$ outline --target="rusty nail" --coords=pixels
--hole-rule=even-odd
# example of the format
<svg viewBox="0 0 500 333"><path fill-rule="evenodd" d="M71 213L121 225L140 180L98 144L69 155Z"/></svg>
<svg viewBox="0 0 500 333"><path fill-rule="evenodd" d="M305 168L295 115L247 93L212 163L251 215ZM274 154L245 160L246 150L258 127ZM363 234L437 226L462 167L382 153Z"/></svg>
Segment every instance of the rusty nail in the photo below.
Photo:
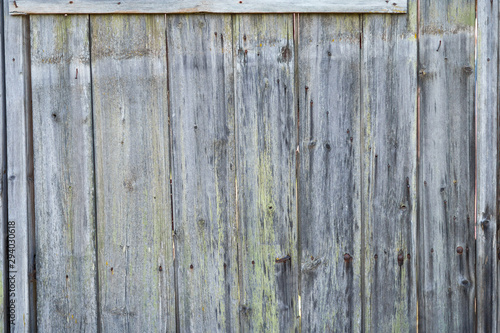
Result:
<svg viewBox="0 0 500 333"><path fill-rule="evenodd" d="M244 41L248 40L247 39L246 35L244 35L243 38Z"/></svg>
<svg viewBox="0 0 500 333"><path fill-rule="evenodd" d="M117 5L120 5L121 3L122 2L118 2Z"/></svg>
<svg viewBox="0 0 500 333"><path fill-rule="evenodd" d="M431 247L431 253L435 252L434 251L433 247L432 249Z"/></svg>
<svg viewBox="0 0 500 333"><path fill-rule="evenodd" d="M344 257L344 261L347 263L352 260L352 258L350 254L346 253L345 252L343 259Z"/></svg>
<svg viewBox="0 0 500 333"><path fill-rule="evenodd" d="M113 271L113 267L112 266L110 270L111 270L112 273Z"/></svg>
<svg viewBox="0 0 500 333"><path fill-rule="evenodd" d="M463 252L463 248L464 247L458 246L456 250L458 254L462 254Z"/></svg>
<svg viewBox="0 0 500 333"><path fill-rule="evenodd" d="M252 265L256 264L254 263L256 262L252 260Z"/></svg>
<svg viewBox="0 0 500 333"><path fill-rule="evenodd" d="M376 260L378 259L378 255L376 253L374 256L375 261Z"/></svg>
<svg viewBox="0 0 500 333"><path fill-rule="evenodd" d="M13 3L16 9L17 7L18 9L18 6L16 2L17 1L13 1Z"/></svg>
<svg viewBox="0 0 500 333"><path fill-rule="evenodd" d="M439 50L441 46L441 42L442 43L440 39L439 44L439 45L436 51L440 51Z"/></svg>
<svg viewBox="0 0 500 333"><path fill-rule="evenodd" d="M407 259L410 260L411 258L410 254L408 253L407 255Z"/></svg>
<svg viewBox="0 0 500 333"><path fill-rule="evenodd" d="M228 268L227 267L227 264L225 262L223 265L224 269Z"/></svg>
<svg viewBox="0 0 500 333"><path fill-rule="evenodd" d="M401 266L402 266L404 261L404 257L403 254L399 254L398 257L398 265Z"/></svg>
<svg viewBox="0 0 500 333"><path fill-rule="evenodd" d="M275 262L278 263L285 263L287 261L291 260L291 256L289 255L286 256L281 258L276 258Z"/></svg>
<svg viewBox="0 0 500 333"><path fill-rule="evenodd" d="M190 266L190 269L193 269L194 267L192 263Z"/></svg>
<svg viewBox="0 0 500 333"><path fill-rule="evenodd" d="M78 69L76 69L76 72L75 79L79 78L78 77Z"/></svg>
<svg viewBox="0 0 500 333"><path fill-rule="evenodd" d="M160 267L159 265L159 271L161 272L163 270L161 265Z"/></svg>
<svg viewBox="0 0 500 333"><path fill-rule="evenodd" d="M350 141L352 142L353 141L353 137L350 137Z"/></svg>
<svg viewBox="0 0 500 333"><path fill-rule="evenodd" d="M66 275L66 279L68 279L68 275Z"/></svg>
<svg viewBox="0 0 500 333"><path fill-rule="evenodd" d="M73 1L69 1L69 4L73 4Z"/></svg>

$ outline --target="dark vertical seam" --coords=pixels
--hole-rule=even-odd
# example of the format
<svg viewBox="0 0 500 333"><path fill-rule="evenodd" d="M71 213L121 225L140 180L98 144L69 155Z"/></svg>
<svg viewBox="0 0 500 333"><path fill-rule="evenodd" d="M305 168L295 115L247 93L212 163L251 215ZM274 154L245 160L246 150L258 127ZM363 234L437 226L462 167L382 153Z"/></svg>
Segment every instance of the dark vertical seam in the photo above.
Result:
<svg viewBox="0 0 500 333"><path fill-rule="evenodd" d="M420 168L421 162L421 132L421 121L420 98L421 79L419 74L420 60L420 0L416 0L417 4L416 23L416 33L417 41L416 39L417 65L416 72L417 86L416 103L417 121L416 142L417 146L416 163L416 242L416 248L415 269L416 291L417 296L416 319L416 331L419 332L420 325L419 320L419 310L421 305L419 303L420 297L422 292L420 284L421 275L420 272L421 251L418 250L421 244L420 234L421 230L421 192L420 188L421 176Z"/></svg>
<svg viewBox="0 0 500 333"><path fill-rule="evenodd" d="M94 227L95 257L96 267L97 267L95 276L96 296L97 331L98 332L102 332L102 330L100 299L99 268L98 247L98 226L97 222L98 217L97 206L97 185L96 152L95 127L94 102L94 88L92 61L92 34L91 15L88 15L88 28L89 50L89 64L90 74L91 104L90 102L91 112L92 141L93 153L93 177L94 191L93 195L94 211Z"/></svg>
<svg viewBox="0 0 500 333"><path fill-rule="evenodd" d="M30 30L30 17L23 17L23 42L24 46L23 53L24 62L23 66L23 70L25 74L24 80L25 100L25 106L26 154L27 198L27 245L28 251L27 255L29 299L29 307L30 311L29 318L30 330L37 331L36 297L35 256L35 227L34 204L34 176L33 145L33 130L32 107L31 84L31 69Z"/></svg>
<svg viewBox="0 0 500 333"><path fill-rule="evenodd" d="M172 248L174 275L174 289L175 317L175 328L177 333L180 333L180 323L179 300L178 268L178 259L175 253L176 249L175 246L176 234L175 236L176 230L174 220L173 190L173 135L171 113L170 71L169 54L168 42L169 38L168 33L168 16L166 13L164 17L165 21L165 32L166 54L166 58L167 78L166 82L167 86L167 105L168 123L169 145L169 152L168 156L169 160L169 177L168 182L170 190L170 204L171 220Z"/></svg>
<svg viewBox="0 0 500 333"><path fill-rule="evenodd" d="M359 15L360 33L359 67L360 71L359 83L360 97L359 105L360 109L359 121L360 153L360 216L361 232L360 266L360 276L361 274L360 282L361 286L360 290L361 298L361 332L365 332L365 320L366 308L365 299L366 295L365 263L365 253L366 249L365 242L365 230L366 224L364 210L364 167L364 135L363 120L364 116L363 89L364 70L363 61L363 52L364 50L362 46L363 40L363 33L364 15Z"/></svg>
<svg viewBox="0 0 500 333"><path fill-rule="evenodd" d="M298 299L296 300L298 324L298 329L300 333L302 330L301 319L301 261L302 257L301 248L300 225L301 221L300 216L299 198L298 197L300 185L300 153L299 149L300 123L299 90L299 23L300 13L294 13L293 20L294 57L294 73L295 89L294 108L296 111L295 117L296 117L296 149L295 157L296 165L295 176L296 184L295 195L296 213L297 223L296 227L297 239L297 260L296 258L297 266L297 291Z"/></svg>

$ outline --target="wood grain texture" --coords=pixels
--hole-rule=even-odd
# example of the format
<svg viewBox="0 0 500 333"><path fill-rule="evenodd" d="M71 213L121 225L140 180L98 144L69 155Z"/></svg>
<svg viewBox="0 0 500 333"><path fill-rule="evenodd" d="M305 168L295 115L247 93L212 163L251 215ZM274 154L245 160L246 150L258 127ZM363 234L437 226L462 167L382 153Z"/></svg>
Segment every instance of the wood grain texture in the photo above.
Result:
<svg viewBox="0 0 500 333"><path fill-rule="evenodd" d="M239 326L238 295L237 230L235 204L236 189L235 176L234 91L233 79L232 20L231 15L167 15L167 28L171 114L173 171L172 176L175 235L175 247L177 266L179 305L179 328L181 332L228 332L237 331Z"/></svg>
<svg viewBox="0 0 500 333"><path fill-rule="evenodd" d="M0 82L0 140L0 170L1 174L0 179L0 263L0 332L7 332L9 327L8 320L9 301L8 294L8 264L7 236L6 232L8 219L7 212L7 157L6 122L5 93L5 80L3 79ZM5 53L3 39L4 33L3 22L0 25L0 34L1 38L0 45L0 63L4 64L4 57ZM0 71L1 77L5 79L5 73L3 65ZM4 9L2 4L0 7L0 14L3 18Z"/></svg>
<svg viewBox="0 0 500 333"><path fill-rule="evenodd" d="M477 114L476 126L477 142L476 163L477 167L476 232L476 294L477 332L498 332L497 316L498 302L497 216L498 212L497 194L498 182L498 100L499 84L498 80L499 16L499 9L498 2L494 1L478 0L477 5L477 79L476 84L477 98L476 102Z"/></svg>
<svg viewBox="0 0 500 333"><path fill-rule="evenodd" d="M295 57L294 59L293 15L236 15L234 20L235 101L236 105L238 216L240 235L239 245L240 289L240 316L242 332L271 331L289 332L298 330L298 275L296 177L296 162L297 126L294 77ZM277 262L275 258L283 258L287 256L292 258L284 262Z"/></svg>
<svg viewBox="0 0 500 333"><path fill-rule="evenodd" d="M364 252L364 330L376 332L416 332L417 299L416 294L416 273L417 153L417 12L416 1L411 1L407 16L365 15L363 19L362 68L362 110L363 150L362 159Z"/></svg>
<svg viewBox="0 0 500 333"><path fill-rule="evenodd" d="M16 305L10 309L11 315L9 319L11 331L20 332L26 332L36 330L36 301L34 296L36 292L36 282L34 272L35 255L34 250L34 217L32 141L30 67L30 43L29 18L12 17L8 15L8 2L4 0L4 34L5 62L5 93L7 140L7 175L8 219L9 223L14 225L10 232L15 235L15 250L10 254L9 271L9 283L13 283L10 292L9 302Z"/></svg>
<svg viewBox="0 0 500 333"><path fill-rule="evenodd" d="M151 16L91 16L91 44L93 103L94 110L98 237L99 294L101 329L106 332L144 331L151 332L175 332L175 310L171 208L169 185L169 149L165 15Z"/></svg>
<svg viewBox="0 0 500 333"><path fill-rule="evenodd" d="M440 1L422 0L420 5L419 70L420 102L419 222L418 270L418 319L419 331L442 331L465 332L473 331L475 322L474 307L476 285L475 276L474 202L475 160L474 105L474 39L475 0L450 0Z"/></svg>
<svg viewBox="0 0 500 333"><path fill-rule="evenodd" d="M299 139L300 151L299 195L301 272L302 331L361 331L361 172L360 93L361 76L360 67L360 42L361 24L359 15L300 15L299 48L299 90L300 114Z"/></svg>
<svg viewBox="0 0 500 333"><path fill-rule="evenodd" d="M253 0L249 1L227 0L146 0L139 2L132 0L115 1L111 0L76 0L72 1L62 0L46 0L42 2L35 0L8 0L10 7L10 14L15 15L38 14L115 14L119 13L126 14L134 13L149 14L154 13L158 14L165 13L180 14L197 13L282 13L305 12L313 13L324 12L353 13L357 12L372 13L405 13L407 8L407 0L352 0L348 1L342 0L272 0Z"/></svg>
<svg viewBox="0 0 500 333"><path fill-rule="evenodd" d="M94 158L93 152L89 28L89 16L31 16L31 70L32 76L35 179L35 200L37 271L37 298L38 330L43 332L54 330L61 332L70 331L97 332L97 272L95 231Z"/></svg>

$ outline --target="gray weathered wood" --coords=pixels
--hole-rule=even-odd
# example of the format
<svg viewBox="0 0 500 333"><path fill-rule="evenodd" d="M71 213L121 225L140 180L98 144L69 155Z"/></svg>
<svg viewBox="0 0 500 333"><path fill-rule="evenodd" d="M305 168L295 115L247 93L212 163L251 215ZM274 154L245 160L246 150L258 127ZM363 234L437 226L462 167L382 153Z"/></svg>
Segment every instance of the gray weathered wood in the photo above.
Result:
<svg viewBox="0 0 500 333"><path fill-rule="evenodd" d="M95 141L99 287L100 326L103 332L121 332L132 331L155 332L175 332L175 310L171 208L169 185L169 146L165 15L133 16L91 16L91 51Z"/></svg>
<svg viewBox="0 0 500 333"><path fill-rule="evenodd" d="M33 180L32 146L30 68L29 40L30 36L29 27L29 18L21 18L8 16L8 2L4 0L4 19L5 75L5 91L7 139L7 170L8 224L13 225L11 240L15 240L14 251L9 254L9 283L12 287L9 292L9 300L14 306L9 310L12 315L9 319L11 331L20 332L28 332L36 329L35 299L34 252L33 247L34 243Z"/></svg>
<svg viewBox="0 0 500 333"><path fill-rule="evenodd" d="M299 203L300 228L302 331L354 331L361 331L361 223L360 98L360 42L361 24L359 15L300 15L299 48L299 84L300 118L299 134L300 142Z"/></svg>
<svg viewBox="0 0 500 333"><path fill-rule="evenodd" d="M474 197L475 165L474 100L474 42L475 0L422 0L420 4L419 59L420 111L419 213L418 272L418 321L419 331L434 332L474 332L475 314L475 280Z"/></svg>
<svg viewBox="0 0 500 333"><path fill-rule="evenodd" d="M498 180L497 176L498 142L498 100L499 84L498 80L499 14L498 1L478 0L477 5L477 96L476 104L477 110L476 130L477 136L477 150L476 154L477 178L476 236L476 296L477 332L497 332L498 287L497 230L497 196Z"/></svg>
<svg viewBox="0 0 500 333"><path fill-rule="evenodd" d="M416 1L411 1L407 16L365 15L363 19L362 68L362 128L363 132L362 153L363 224L364 264L364 330L376 332L416 332L416 315L417 311L416 284L417 167L417 14Z"/></svg>
<svg viewBox="0 0 500 333"><path fill-rule="evenodd" d="M236 189L235 178L234 90L233 81L232 20L230 15L167 15L167 30L169 74L169 87L172 135L172 174L176 256L179 306L179 328L181 332L202 332L237 331L239 326L238 295L237 230L235 204Z"/></svg>
<svg viewBox="0 0 500 333"><path fill-rule="evenodd" d="M135 0L76 0L72 1L66 0L46 0L42 2L38 0L8 0L10 7L10 14L15 15L38 14L111 14L121 13L126 14L134 13L149 14L174 13L178 14L197 13L280 13L307 12L311 13L326 12L351 13L357 12L372 13L405 13L407 8L407 0L348 0L244 0L240 1L236 0L147 0L139 2Z"/></svg>
<svg viewBox="0 0 500 333"><path fill-rule="evenodd" d="M6 250L6 242L7 236L5 232L7 229L7 177L7 152L5 112L5 92L4 67L0 68L0 75L3 79L0 80L0 173L0 259L0 332L4 332L8 331L8 283L8 268L7 263L9 254ZM2 25L0 25L0 63L4 64L4 50L3 37L4 33L2 20ZM0 15L4 14L3 4L0 8Z"/></svg>
<svg viewBox="0 0 500 333"><path fill-rule="evenodd" d="M296 163L297 127L295 85L294 27L292 15L236 15L234 20L235 101L236 105L238 216L240 235L239 247L240 287L240 315L242 331L292 332L298 329L298 273L296 183ZM292 258L280 263L275 259L288 257Z"/></svg>
<svg viewBox="0 0 500 333"><path fill-rule="evenodd" d="M37 298L38 330L44 332L54 330L60 332L78 331L97 332L97 272L95 232L94 159L93 153L89 32L89 16L31 16L31 61L33 108L33 123L35 178L35 191Z"/></svg>

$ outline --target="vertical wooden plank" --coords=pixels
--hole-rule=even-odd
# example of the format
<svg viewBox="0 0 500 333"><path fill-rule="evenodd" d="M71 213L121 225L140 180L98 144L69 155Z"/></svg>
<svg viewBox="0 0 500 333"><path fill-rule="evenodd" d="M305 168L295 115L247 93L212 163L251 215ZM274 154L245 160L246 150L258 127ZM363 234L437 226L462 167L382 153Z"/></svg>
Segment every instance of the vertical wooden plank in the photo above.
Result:
<svg viewBox="0 0 500 333"><path fill-rule="evenodd" d="M8 297L8 253L6 245L7 236L6 232L8 219L7 214L7 156L6 124L5 91L4 55L5 53L4 47L3 4L0 8L0 15L1 19L0 24L0 64L2 64L0 71L1 80L0 81L0 165L0 233L0 319L0 332L4 332L8 331L9 308Z"/></svg>
<svg viewBox="0 0 500 333"><path fill-rule="evenodd" d="M139 331L156 332L175 331L175 314L171 209L169 185L169 139L168 124L165 15L137 16L91 16L91 53L95 139L99 290L100 314L102 331Z"/></svg>
<svg viewBox="0 0 500 333"><path fill-rule="evenodd" d="M298 330L298 272L296 182L296 164L297 124L295 102L295 56L292 15L235 15L234 20L235 94L236 106L238 215L240 231L240 275L241 327L243 331L275 331L288 332ZM277 258L284 258L281 263Z"/></svg>
<svg viewBox="0 0 500 333"><path fill-rule="evenodd" d="M239 326L238 296L237 233L235 210L235 174L234 95L232 57L232 19L230 15L167 15L167 31L169 62L169 78L171 113L173 171L172 175L175 234L175 248L177 265L179 305L179 328L181 332L198 332L237 331Z"/></svg>
<svg viewBox="0 0 500 333"><path fill-rule="evenodd" d="M362 119L363 151L362 158L364 251L364 327L365 331L386 332L415 332L417 307L416 290L416 271L417 155L417 10L416 1L410 1L408 14L399 16L389 15L364 15L363 20L362 68Z"/></svg>
<svg viewBox="0 0 500 333"><path fill-rule="evenodd" d="M474 106L474 38L475 0L446 0L440 1L420 0L419 51L420 125L419 199L418 288L418 319L419 331L442 331L469 332L475 329L474 303L476 286L475 275L474 203L475 159Z"/></svg>
<svg viewBox="0 0 500 333"><path fill-rule="evenodd" d="M7 142L7 165L8 229L10 246L8 266L9 270L9 289L10 315L9 319L11 331L26 332L36 329L35 298L35 288L33 238L34 231L33 192L32 132L31 111L29 29L29 17L11 17L8 13L8 1L3 1L4 38L5 58L5 87Z"/></svg>
<svg viewBox="0 0 500 333"><path fill-rule="evenodd" d="M360 28L360 17L356 15L300 15L299 47L300 157L299 193L301 272L302 329L306 331L359 331L361 326L361 237L360 110Z"/></svg>
<svg viewBox="0 0 500 333"><path fill-rule="evenodd" d="M497 195L498 181L497 177L498 155L498 95L499 91L498 72L499 24L499 7L497 1L477 0L477 49L476 112L477 116L476 125L477 141L476 164L477 168L476 231L476 294L477 332L498 332L497 315L498 304L497 243Z"/></svg>
<svg viewBox="0 0 500 333"><path fill-rule="evenodd" d="M89 16L31 16L31 63L33 103L33 134L34 140L36 241L38 330L43 331L76 331L97 332L97 272L95 235L94 164L92 126L89 24Z"/></svg>

